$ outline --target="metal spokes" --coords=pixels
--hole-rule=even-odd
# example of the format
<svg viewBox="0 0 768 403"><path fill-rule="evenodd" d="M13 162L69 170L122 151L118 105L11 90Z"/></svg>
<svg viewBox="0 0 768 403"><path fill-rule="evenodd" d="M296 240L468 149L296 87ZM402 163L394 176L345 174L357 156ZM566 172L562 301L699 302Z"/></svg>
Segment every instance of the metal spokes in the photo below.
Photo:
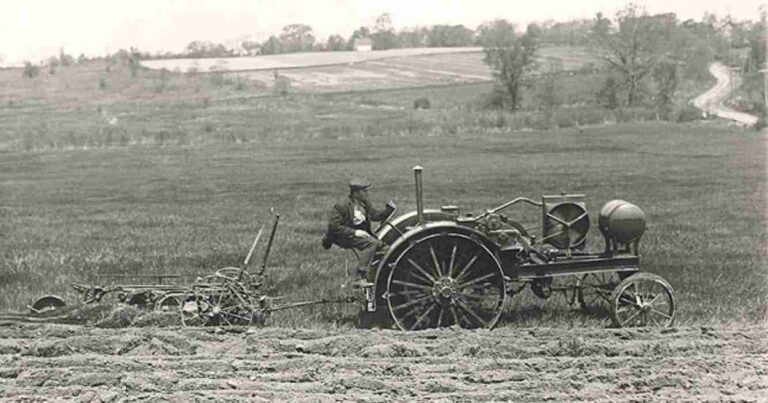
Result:
<svg viewBox="0 0 768 403"><path fill-rule="evenodd" d="M646 326L667 327L673 323L675 312L675 303L671 286L662 278L650 273L637 273L621 282L611 295L612 307L611 317L614 324L618 327Z"/></svg>
<svg viewBox="0 0 768 403"><path fill-rule="evenodd" d="M504 278L499 264L494 255L480 242L464 234L446 233L427 236L417 241L404 251L397 260L389 278L387 296L390 311L397 326L404 330L414 330L458 325L466 328L493 327L498 319L506 294Z"/></svg>
<svg viewBox="0 0 768 403"><path fill-rule="evenodd" d="M596 272L586 274L581 277L577 284L577 299L582 310L587 311L602 311L606 312L610 307L611 297L611 293L621 280L617 272Z"/></svg>
<svg viewBox="0 0 768 403"><path fill-rule="evenodd" d="M182 299L179 307L182 323L186 326L230 326L249 325L253 320L254 305L251 301L251 297L243 286L236 282L207 282L205 278L201 280Z"/></svg>

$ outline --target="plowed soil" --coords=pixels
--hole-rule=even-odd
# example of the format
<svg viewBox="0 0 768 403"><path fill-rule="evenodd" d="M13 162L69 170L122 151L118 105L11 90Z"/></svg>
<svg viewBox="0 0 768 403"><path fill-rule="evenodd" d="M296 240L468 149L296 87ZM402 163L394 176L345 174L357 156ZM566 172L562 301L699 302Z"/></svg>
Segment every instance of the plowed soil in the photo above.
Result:
<svg viewBox="0 0 768 403"><path fill-rule="evenodd" d="M491 331L471 331L451 329L406 333L386 330L298 330L282 328L190 328L162 327L107 329L85 326L40 324L7 324L0 326L0 400L19 401L75 400L80 401L170 401L211 400L253 401L268 400L298 401L337 400L370 401L411 400L475 401L490 400L535 401L768 401L768 330L763 327L725 328L695 327L663 329L531 328L502 328Z"/></svg>

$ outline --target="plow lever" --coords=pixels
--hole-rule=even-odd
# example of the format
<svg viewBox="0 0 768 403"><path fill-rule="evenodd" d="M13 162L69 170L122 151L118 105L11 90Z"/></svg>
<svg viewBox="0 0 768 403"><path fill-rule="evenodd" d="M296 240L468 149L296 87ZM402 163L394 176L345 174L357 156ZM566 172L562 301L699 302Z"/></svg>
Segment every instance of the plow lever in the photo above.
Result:
<svg viewBox="0 0 768 403"><path fill-rule="evenodd" d="M258 274L263 275L266 269L267 265L268 259L273 242L276 232L280 217L280 215L276 214L272 229L266 248L263 259L261 268Z"/></svg>

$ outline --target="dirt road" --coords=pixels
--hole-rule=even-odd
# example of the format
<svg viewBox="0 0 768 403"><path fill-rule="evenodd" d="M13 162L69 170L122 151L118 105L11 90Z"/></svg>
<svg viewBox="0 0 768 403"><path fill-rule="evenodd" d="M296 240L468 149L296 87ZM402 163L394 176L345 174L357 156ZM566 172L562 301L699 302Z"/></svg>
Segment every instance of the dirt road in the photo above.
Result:
<svg viewBox="0 0 768 403"><path fill-rule="evenodd" d="M408 333L392 331L336 330L296 330L280 328L249 328L224 333L221 329L153 328L102 329L91 327L42 324L14 324L0 326L0 400L19 401L66 400L88 401L225 400L351 400L374 401L406 400L619 401L765 401L768 397L768 330L764 328L722 328L692 327L661 330L633 329L498 329L491 331L438 330Z"/></svg>
<svg viewBox="0 0 768 403"><path fill-rule="evenodd" d="M709 70L713 76L717 79L717 84L694 100L694 105L709 114L713 114L726 119L732 120L747 126L753 126L757 121L757 117L753 115L736 111L725 106L723 103L728 97L731 90L731 75L727 66L720 63L714 63L710 65ZM733 74L733 89L737 88L741 83L740 78L737 74Z"/></svg>

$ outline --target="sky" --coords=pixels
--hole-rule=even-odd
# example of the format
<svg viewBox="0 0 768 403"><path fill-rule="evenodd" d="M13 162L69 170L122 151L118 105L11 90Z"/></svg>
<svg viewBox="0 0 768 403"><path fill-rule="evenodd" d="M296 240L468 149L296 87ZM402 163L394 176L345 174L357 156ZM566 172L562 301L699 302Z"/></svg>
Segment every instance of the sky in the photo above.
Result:
<svg viewBox="0 0 768 403"><path fill-rule="evenodd" d="M206 40L231 44L240 39L265 40L270 34L278 34L283 26L294 23L310 24L319 41L336 32L346 38L359 26L372 26L377 16L388 12L396 29L422 25L445 24L462 24L473 29L485 21L502 17L523 26L529 22L546 20L563 21L576 18L591 18L598 12L611 16L629 2L625 0L393 0L383 1L361 0L75 0L0 0L0 65L17 64L25 60L36 62L56 54L63 48L68 54L93 56L102 55L133 46L143 51L181 51L192 40ZM757 20L760 0L635 0L636 4L643 6L650 13L675 12L681 21L690 18L698 20L707 12L721 16L729 15L738 20Z"/></svg>

